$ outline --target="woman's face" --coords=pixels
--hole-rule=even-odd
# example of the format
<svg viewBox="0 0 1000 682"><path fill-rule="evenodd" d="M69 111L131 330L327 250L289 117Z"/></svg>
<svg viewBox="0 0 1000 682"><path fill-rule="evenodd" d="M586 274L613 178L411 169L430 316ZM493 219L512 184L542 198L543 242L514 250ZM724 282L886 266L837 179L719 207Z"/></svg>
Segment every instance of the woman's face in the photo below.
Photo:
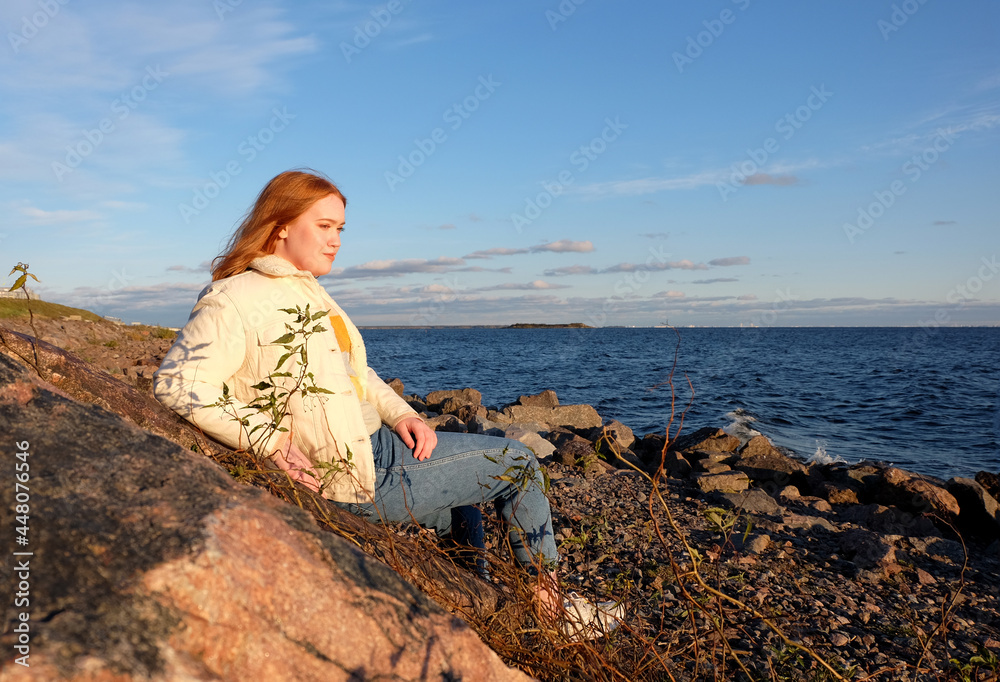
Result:
<svg viewBox="0 0 1000 682"><path fill-rule="evenodd" d="M345 219L345 205L339 197L331 194L317 201L298 217L280 230L274 253L288 261L301 270L309 271L317 278L330 272L335 257L340 247L340 232L344 229Z"/></svg>

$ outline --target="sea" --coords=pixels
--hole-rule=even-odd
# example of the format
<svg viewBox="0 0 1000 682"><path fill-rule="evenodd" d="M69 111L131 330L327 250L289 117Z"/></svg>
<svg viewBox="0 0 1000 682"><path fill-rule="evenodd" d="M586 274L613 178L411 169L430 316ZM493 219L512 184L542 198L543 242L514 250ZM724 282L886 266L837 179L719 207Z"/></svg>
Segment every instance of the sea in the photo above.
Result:
<svg viewBox="0 0 1000 682"><path fill-rule="evenodd" d="M1000 327L948 328L750 328L420 328L363 330L370 365L384 378L399 377L407 393L423 395L433 390L472 387L482 392L484 405L498 407L547 388L555 390L562 404L588 403L604 417L620 420L637 434L663 433L672 419L671 435L682 420L684 433L706 426L721 427L744 439L761 432L777 446L807 461L854 463L868 458L937 477L972 476L981 469L1000 473Z"/></svg>

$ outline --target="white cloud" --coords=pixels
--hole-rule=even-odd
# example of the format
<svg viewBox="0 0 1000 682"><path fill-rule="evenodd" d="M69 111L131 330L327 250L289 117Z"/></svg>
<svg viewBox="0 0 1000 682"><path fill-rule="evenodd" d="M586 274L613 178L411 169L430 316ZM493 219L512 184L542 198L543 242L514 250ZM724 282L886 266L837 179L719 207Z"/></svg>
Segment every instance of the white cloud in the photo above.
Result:
<svg viewBox="0 0 1000 682"><path fill-rule="evenodd" d="M336 268L328 275L323 278L324 282L334 279L397 277L407 274L418 273L440 273L452 271L465 264L464 259L441 257L433 260L421 259L377 260L346 268Z"/></svg>
<svg viewBox="0 0 1000 682"><path fill-rule="evenodd" d="M30 225L48 225L87 222L103 219L103 215L95 211L87 209L69 210L65 209L45 210L25 203L21 203L14 208Z"/></svg>
<svg viewBox="0 0 1000 682"><path fill-rule="evenodd" d="M537 290L558 289L571 288L566 285L553 284L540 280L536 280L528 283L509 283L477 288L476 291L508 290Z"/></svg>
<svg viewBox="0 0 1000 682"><path fill-rule="evenodd" d="M749 257L745 256L739 256L737 257L729 257L713 259L709 261L709 265L726 267L727 266L747 265L751 262Z"/></svg>
<svg viewBox="0 0 1000 682"><path fill-rule="evenodd" d="M531 252L590 252L594 251L594 247L591 241L575 241L565 239L531 247Z"/></svg>

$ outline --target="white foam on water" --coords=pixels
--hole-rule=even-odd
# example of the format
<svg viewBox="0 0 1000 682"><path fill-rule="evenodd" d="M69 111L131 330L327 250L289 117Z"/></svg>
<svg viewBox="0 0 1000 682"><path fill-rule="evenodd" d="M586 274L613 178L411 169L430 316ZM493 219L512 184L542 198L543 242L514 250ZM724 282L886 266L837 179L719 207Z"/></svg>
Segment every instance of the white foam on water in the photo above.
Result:
<svg viewBox="0 0 1000 682"><path fill-rule="evenodd" d="M816 440L817 448L813 455L810 456L807 461L811 464L828 464L847 463L845 459L839 455L833 456L828 455L825 441Z"/></svg>
<svg viewBox="0 0 1000 682"><path fill-rule="evenodd" d="M757 431L748 425L758 420L741 408L738 409L725 415L730 422L723 430L727 433L738 438L744 442L757 435L762 435Z"/></svg>

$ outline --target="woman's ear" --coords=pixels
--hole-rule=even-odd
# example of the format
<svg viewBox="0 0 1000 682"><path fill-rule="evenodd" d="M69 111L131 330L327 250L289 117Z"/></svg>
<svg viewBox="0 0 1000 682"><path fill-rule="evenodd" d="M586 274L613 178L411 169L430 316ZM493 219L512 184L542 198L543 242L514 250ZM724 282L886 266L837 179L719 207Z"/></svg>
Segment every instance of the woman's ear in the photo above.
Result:
<svg viewBox="0 0 1000 682"><path fill-rule="evenodd" d="M287 226L281 226L281 228L277 235L277 239L286 239L288 234L288 230Z"/></svg>

